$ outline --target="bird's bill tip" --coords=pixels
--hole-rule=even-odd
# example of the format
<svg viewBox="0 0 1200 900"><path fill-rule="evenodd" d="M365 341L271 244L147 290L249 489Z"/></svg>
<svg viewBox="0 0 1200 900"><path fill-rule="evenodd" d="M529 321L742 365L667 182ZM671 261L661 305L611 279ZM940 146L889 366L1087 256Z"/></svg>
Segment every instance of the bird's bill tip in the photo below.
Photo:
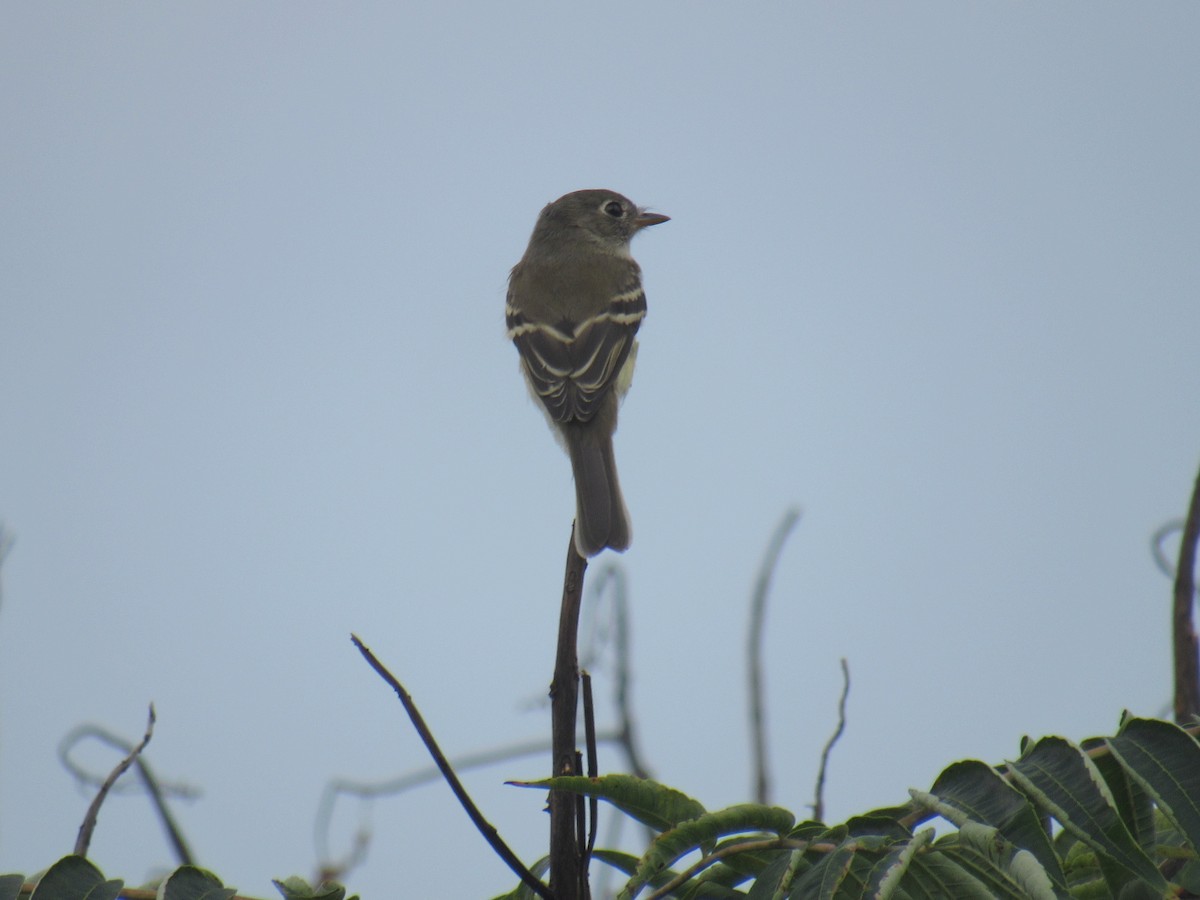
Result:
<svg viewBox="0 0 1200 900"><path fill-rule="evenodd" d="M670 220L668 216L656 213L652 213L641 210L635 220L635 224L639 229L666 222Z"/></svg>

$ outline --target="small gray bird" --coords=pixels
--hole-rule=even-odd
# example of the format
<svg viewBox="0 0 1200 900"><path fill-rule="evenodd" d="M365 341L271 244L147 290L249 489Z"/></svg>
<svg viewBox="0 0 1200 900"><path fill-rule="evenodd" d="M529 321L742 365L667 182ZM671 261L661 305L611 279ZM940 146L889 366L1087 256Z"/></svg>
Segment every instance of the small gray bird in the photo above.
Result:
<svg viewBox="0 0 1200 900"><path fill-rule="evenodd" d="M507 333L518 349L524 376L570 456L576 492L575 546L581 556L590 557L609 547L620 552L628 548L631 537L629 519L619 486L612 441L617 424L618 403L629 386L636 353L635 335L647 310L639 266L630 255L630 240L642 228L668 221L668 216L649 213L614 191L594 189L572 192L547 205L540 213L524 256L511 272L506 304Z"/></svg>

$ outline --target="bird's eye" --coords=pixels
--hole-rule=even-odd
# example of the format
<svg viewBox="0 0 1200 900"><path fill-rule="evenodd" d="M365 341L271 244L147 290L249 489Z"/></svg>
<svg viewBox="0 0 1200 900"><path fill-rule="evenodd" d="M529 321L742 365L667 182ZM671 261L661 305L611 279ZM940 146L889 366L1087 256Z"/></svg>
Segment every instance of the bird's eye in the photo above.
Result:
<svg viewBox="0 0 1200 900"><path fill-rule="evenodd" d="M624 216L625 212L624 207L618 201L610 200L603 205L602 210L608 215L615 218L620 218Z"/></svg>

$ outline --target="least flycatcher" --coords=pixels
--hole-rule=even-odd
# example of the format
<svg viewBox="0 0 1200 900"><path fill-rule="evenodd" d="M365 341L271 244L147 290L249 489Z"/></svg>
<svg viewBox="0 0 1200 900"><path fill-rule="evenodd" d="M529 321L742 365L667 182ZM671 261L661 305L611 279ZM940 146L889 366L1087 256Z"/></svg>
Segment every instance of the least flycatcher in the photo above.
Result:
<svg viewBox="0 0 1200 900"><path fill-rule="evenodd" d="M647 310L639 266L630 255L630 240L642 228L668 221L667 216L647 212L616 192L596 189L572 192L547 205L540 213L524 255L511 272L506 303L507 332L519 351L522 372L571 458L576 494L575 546L581 556L592 557L607 547L623 552L632 539L628 513L621 494L612 446L619 402L629 386L636 353L635 335Z"/></svg>

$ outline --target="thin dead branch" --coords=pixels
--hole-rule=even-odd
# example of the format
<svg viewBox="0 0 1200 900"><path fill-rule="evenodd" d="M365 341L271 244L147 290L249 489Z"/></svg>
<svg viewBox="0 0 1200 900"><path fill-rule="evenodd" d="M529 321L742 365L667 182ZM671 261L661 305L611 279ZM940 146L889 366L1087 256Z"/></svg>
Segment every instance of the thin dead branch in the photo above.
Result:
<svg viewBox="0 0 1200 900"><path fill-rule="evenodd" d="M768 766L762 647L765 624L766 602L771 579L778 562L784 543L802 514L798 507L787 510L772 536L757 576L751 604L747 656L749 672L749 704L754 776L754 795L758 803L768 804L770 792L770 775Z"/></svg>
<svg viewBox="0 0 1200 900"><path fill-rule="evenodd" d="M112 786L123 773L129 768L151 739L156 718L153 703L149 708L147 725L143 738L114 768L100 788L88 809L79 830L74 850L75 855L86 857L98 818L99 811Z"/></svg>
<svg viewBox="0 0 1200 900"><path fill-rule="evenodd" d="M141 790L148 794L178 865L194 865L194 858L182 831L167 803L167 798L196 799L201 792L190 785L161 781L153 771L149 762L143 754L135 754L135 745L117 734L96 724L88 723L75 727L59 742L58 753L61 763L83 785L101 786L107 778L89 771L76 762L72 754L76 747L87 739L97 740L110 746L127 755L134 755L134 764L141 786L118 782L110 785L109 794L132 793Z"/></svg>
<svg viewBox="0 0 1200 900"><path fill-rule="evenodd" d="M369 664L384 681L395 691L411 721L445 780L477 829L497 854L528 887L545 900L556 900L553 892L535 876L528 869L502 839L495 828L484 817L463 786L443 753L408 692L356 635L351 635L352 641Z"/></svg>
<svg viewBox="0 0 1200 900"><path fill-rule="evenodd" d="M838 704L838 716L836 728L826 743L822 751L815 789L814 802L812 807L814 820L823 822L823 795L828 761L834 747L844 731L846 722L846 707L848 695L850 688L850 673L847 660L843 657L840 661L843 678L843 685Z"/></svg>

